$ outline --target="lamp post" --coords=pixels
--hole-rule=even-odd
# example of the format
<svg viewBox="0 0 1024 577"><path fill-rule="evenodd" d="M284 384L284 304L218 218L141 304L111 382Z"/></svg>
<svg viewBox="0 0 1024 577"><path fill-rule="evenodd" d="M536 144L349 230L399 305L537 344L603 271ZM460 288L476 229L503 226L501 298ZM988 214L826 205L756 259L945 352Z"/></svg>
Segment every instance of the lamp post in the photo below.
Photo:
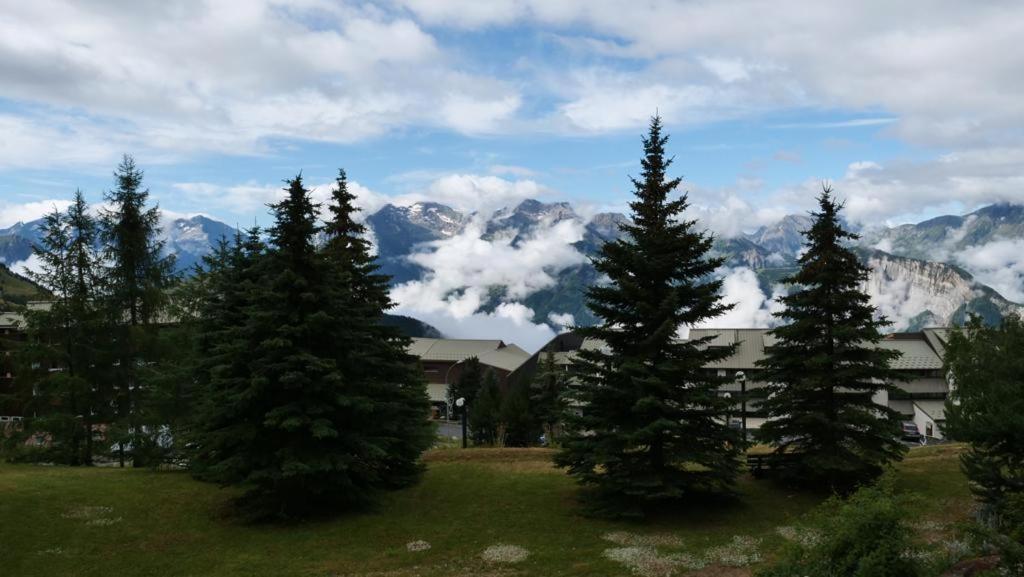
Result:
<svg viewBox="0 0 1024 577"><path fill-rule="evenodd" d="M451 415L450 414L452 410L450 402L449 389L450 386L449 381L449 377L452 370L456 365L463 363L466 359L460 359L449 366L445 373L444 381L445 389L446 405L448 413L446 417L450 420Z"/></svg>
<svg viewBox="0 0 1024 577"><path fill-rule="evenodd" d="M746 374L742 371L737 371L735 378L739 381L741 388L741 429L744 442L747 440L747 432L746 387Z"/></svg>
<svg viewBox="0 0 1024 577"><path fill-rule="evenodd" d="M456 406L461 409L461 420L462 442L462 448L467 448L467 409L465 399L464 397L460 397L455 402Z"/></svg>

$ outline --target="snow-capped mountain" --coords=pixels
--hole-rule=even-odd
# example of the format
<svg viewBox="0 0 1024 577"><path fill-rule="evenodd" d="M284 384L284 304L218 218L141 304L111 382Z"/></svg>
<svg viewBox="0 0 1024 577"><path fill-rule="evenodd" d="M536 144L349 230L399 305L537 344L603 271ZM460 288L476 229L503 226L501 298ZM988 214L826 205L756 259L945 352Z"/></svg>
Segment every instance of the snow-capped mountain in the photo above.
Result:
<svg viewBox="0 0 1024 577"><path fill-rule="evenodd" d="M503 243L507 250L538 251L537 242L568 243L582 257L561 266L547 266L541 271L523 270L523 274L543 274L554 280L511 295L510 284L485 285L480 311L493 311L503 303L518 302L534 311L534 322L548 322L550 315L573 315L576 323L587 324L595 320L584 304L583 291L600 280L589 260L604 243L621 237L628 218L620 213L601 213L585 219L566 202L546 203L531 199L488 215L465 214L442 204L425 202L404 206L387 205L366 218L383 272L393 276L393 284L421 281L436 273L424 256L471 235L478 244ZM972 256L996 243L1019 243L1024 249L1024 206L1002 204L986 207L964 216L941 217L916 224L862 231L861 255L872 271L866 286L880 312L896 321L895 330L960 322L971 312L993 321L1012 311L1021 311L1013 287L1024 293L1019 277L995 276L989 259L970 260ZM767 298L778 290L778 281L794 271L810 219L803 215L789 215L772 225L732 238L717 238L713 250L730 269L748 268L754 271L761 291ZM186 271L201 259L222 236L232 238L235 228L202 215L189 218L168 219L163 222L167 251L176 255L178 271ZM13 264L28 258L38 234L38 220L0 230L0 261ZM569 237L544 236L557 226L569 225ZM456 286L453 295L469 288Z"/></svg>
<svg viewBox="0 0 1024 577"><path fill-rule="evenodd" d="M161 237L165 242L165 250L176 257L175 269L180 272L190 270L193 265L200 262L203 256L209 253L221 237L233 239L236 229L226 224L202 215L184 218L161 219ZM40 219L24 223L20 222L6 229L0 229L0 261L17 269L22 261L26 261L32 255L32 247L40 238L40 228L44 221Z"/></svg>

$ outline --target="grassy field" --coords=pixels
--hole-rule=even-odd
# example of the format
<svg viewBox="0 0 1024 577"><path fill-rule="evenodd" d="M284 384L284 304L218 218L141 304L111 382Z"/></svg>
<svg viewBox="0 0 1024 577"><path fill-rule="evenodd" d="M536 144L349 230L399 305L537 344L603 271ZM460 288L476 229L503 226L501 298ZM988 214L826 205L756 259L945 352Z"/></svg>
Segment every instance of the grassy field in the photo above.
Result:
<svg viewBox="0 0 1024 577"><path fill-rule="evenodd" d="M404 576L574 575L599 576L630 575L628 567L606 555L606 550L628 551L630 545L658 545L658 552L705 556L739 536L752 536L757 554L768 559L783 541L775 529L790 524L816 503L816 498L787 492L767 482L743 479L741 500L730 505L700 505L635 524L587 519L579 515L573 481L550 465L550 452L543 450L444 449L427 454L429 470L420 485L388 496L375 512L288 527L238 525L225 516L225 503L234 493L194 481L185 473L101 468L87 469L0 464L0 576L114 576L159 575L194 576ZM922 496L919 520L943 524L963 518L971 502L965 482L958 470L955 446L915 449L898 468L899 487ZM511 544L529 551L527 559L511 564L484 560L480 553L496 544ZM748 568L725 567L715 562L692 575L737 577L750 574ZM430 543L429 550L410 552L406 544L421 540Z"/></svg>

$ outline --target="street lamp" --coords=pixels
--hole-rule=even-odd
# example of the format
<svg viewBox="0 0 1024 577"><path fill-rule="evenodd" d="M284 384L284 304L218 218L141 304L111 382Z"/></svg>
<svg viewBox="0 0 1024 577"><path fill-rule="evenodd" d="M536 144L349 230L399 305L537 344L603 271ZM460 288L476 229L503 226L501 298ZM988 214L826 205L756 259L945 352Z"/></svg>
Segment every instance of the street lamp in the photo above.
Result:
<svg viewBox="0 0 1024 577"><path fill-rule="evenodd" d="M467 448L467 407L465 406L466 402L464 397L459 397L455 402L456 406L461 409L461 418L462 440L462 448Z"/></svg>
<svg viewBox="0 0 1024 577"><path fill-rule="evenodd" d="M445 389L445 402L447 409L448 414L445 416L450 420L452 410L450 402L449 389L450 385L449 382L449 378L451 371L455 366L460 364L467 360L465 358L457 361L452 364L448 368L445 373L444 381Z"/></svg>
<svg viewBox="0 0 1024 577"><path fill-rule="evenodd" d="M727 428L731 428L731 418L730 414L732 406L731 403L732 394L726 391L723 395L727 402L725 418L726 416L726 424Z"/></svg>
<svg viewBox="0 0 1024 577"><path fill-rule="evenodd" d="M741 428L744 441L745 443L747 439L747 422L746 395L746 374L742 371L736 371L735 378L739 381L741 388Z"/></svg>

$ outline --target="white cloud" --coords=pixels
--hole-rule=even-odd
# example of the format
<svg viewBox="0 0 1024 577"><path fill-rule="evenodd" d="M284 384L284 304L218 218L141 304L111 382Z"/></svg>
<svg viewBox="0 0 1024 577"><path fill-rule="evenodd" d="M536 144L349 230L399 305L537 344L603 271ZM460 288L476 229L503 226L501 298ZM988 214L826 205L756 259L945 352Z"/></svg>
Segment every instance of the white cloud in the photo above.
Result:
<svg viewBox="0 0 1024 577"><path fill-rule="evenodd" d="M55 210L63 211L72 203L67 199L51 199L18 203L7 201L0 199L0 228L7 228L16 224L36 220Z"/></svg>
<svg viewBox="0 0 1024 577"><path fill-rule="evenodd" d="M262 154L279 138L352 142L407 126L429 126L474 133L492 130L519 108L519 92L502 79L460 71L428 32L408 17L380 7L319 0L256 0L241 2L212 2L197 0L173 4L136 4L130 7L108 3L78 3L67 0L40 0L6 5L0 27L0 97L25 103L30 111L18 122L0 118L9 146L0 145L0 166L65 165L68 161L108 164L116 151L130 149L151 156L209 151L233 154Z"/></svg>
<svg viewBox="0 0 1024 577"><path fill-rule="evenodd" d="M571 330L575 325L575 320L574 315L567 313L557 313L553 312L548 314L548 319L550 323L558 327L559 327L559 332L565 332Z"/></svg>
<svg viewBox="0 0 1024 577"><path fill-rule="evenodd" d="M397 303L396 312L416 317L435 325L446 334L459 337L487 326L491 335L502 334L504 330L512 330L523 342L515 341L523 347L538 347L554 334L546 323L532 323L534 311L521 304L520 300L540 290L554 286L558 272L568 267L582 263L585 257L572 246L583 234L582 224L572 220L564 220L549 226L538 227L534 235L513 245L513 236L505 235L489 240L483 239L485 220L478 216L459 234L447 239L428 243L423 252L415 253L408 258L428 271L422 280L408 282L392 288L392 298ZM503 287L502 301L492 313L482 311L489 297L489 291L495 287Z"/></svg>
<svg viewBox="0 0 1024 577"><path fill-rule="evenodd" d="M1001 239L977 246L970 246L954 255L957 262L972 273L978 281L991 287L1008 299L1020 303L1024 303L1024 239Z"/></svg>
<svg viewBox="0 0 1024 577"><path fill-rule="evenodd" d="M42 271L42 260L34 253L26 259L9 264L9 269L15 273L27 276L31 273L37 273Z"/></svg>
<svg viewBox="0 0 1024 577"><path fill-rule="evenodd" d="M897 223L916 222L939 211L949 213L965 212L995 202L1024 203L1024 176L1019 169L1024 163L1024 148L995 147L982 149L962 150L948 154L937 160L880 162L860 161L849 164L844 176L831 183L838 198L846 200L844 216L852 222L864 225L877 225L884 222ZM810 178L795 186L782 188L763 197L764 206L785 207L788 212L803 212L815 206L815 197L820 194L823 176Z"/></svg>
<svg viewBox="0 0 1024 577"><path fill-rule="evenodd" d="M734 304L733 308L720 316L702 323L699 328L730 328L769 327L776 324L772 314L779 310L779 305L774 299L777 295L768 296L760 288L756 274L751 269L744 267L719 270L717 274L721 276L723 281L721 295L725 304Z"/></svg>

